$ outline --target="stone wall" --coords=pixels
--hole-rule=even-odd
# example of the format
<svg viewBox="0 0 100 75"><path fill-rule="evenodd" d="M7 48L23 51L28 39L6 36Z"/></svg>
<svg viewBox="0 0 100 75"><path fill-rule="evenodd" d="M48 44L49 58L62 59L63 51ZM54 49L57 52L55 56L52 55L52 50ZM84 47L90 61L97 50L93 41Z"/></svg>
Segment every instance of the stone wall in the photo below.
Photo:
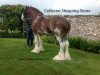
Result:
<svg viewBox="0 0 100 75"><path fill-rule="evenodd" d="M65 16L71 20L71 30L69 34L71 35L69 36L78 36L90 39L95 40L100 40L100 16Z"/></svg>

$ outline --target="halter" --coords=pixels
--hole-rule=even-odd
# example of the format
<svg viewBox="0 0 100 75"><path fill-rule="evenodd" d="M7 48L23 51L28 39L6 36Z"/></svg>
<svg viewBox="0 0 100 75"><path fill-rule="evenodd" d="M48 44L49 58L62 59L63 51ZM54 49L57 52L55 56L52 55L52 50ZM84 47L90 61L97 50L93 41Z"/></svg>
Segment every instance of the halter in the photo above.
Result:
<svg viewBox="0 0 100 75"><path fill-rule="evenodd" d="M32 17L28 14L30 13L28 13L29 9L24 12L24 16L27 18L25 19L30 18L32 21Z"/></svg>
<svg viewBox="0 0 100 75"><path fill-rule="evenodd" d="M26 8L25 13L24 12L26 19L29 18L32 20L34 18L34 21L37 21L35 20L42 18L40 17L44 17L43 14L42 16L40 12L36 17L35 19L34 16L32 19L32 17L29 12L29 10L32 10L28 8Z"/></svg>

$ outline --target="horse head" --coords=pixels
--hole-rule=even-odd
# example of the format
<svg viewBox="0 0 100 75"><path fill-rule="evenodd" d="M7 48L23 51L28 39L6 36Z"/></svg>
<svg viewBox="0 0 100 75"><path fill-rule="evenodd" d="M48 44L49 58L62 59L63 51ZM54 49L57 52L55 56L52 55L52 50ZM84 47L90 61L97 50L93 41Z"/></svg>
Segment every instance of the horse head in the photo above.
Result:
<svg viewBox="0 0 100 75"><path fill-rule="evenodd" d="M21 16L21 20L24 21L26 20L28 13L29 12L27 12L29 7L27 6L25 6L24 9L24 11Z"/></svg>
<svg viewBox="0 0 100 75"><path fill-rule="evenodd" d="M25 6L25 8L23 9L25 9L23 13L22 14L21 18L23 21L28 18L32 18L30 19L34 20L38 17L36 16L42 16L43 14L41 11L33 7Z"/></svg>

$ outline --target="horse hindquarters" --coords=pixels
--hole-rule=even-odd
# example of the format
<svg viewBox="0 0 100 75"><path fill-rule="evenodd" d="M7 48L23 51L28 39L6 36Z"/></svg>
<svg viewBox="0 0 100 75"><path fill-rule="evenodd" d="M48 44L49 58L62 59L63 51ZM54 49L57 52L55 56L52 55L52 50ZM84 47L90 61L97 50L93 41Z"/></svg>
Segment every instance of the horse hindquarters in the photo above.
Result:
<svg viewBox="0 0 100 75"><path fill-rule="evenodd" d="M70 29L70 26L69 21L68 23L66 19L61 20L63 19L59 20L57 20L55 24L56 24L55 27L54 31L56 38L59 43L60 47L59 53L52 59L57 60L71 60L68 50L69 43L67 39L66 41L66 37Z"/></svg>

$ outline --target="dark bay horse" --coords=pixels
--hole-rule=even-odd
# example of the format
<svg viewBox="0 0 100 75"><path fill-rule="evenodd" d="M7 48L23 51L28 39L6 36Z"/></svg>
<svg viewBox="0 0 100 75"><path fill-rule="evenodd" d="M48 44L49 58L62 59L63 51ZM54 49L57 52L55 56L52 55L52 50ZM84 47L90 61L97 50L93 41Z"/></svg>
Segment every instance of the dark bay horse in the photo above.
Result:
<svg viewBox="0 0 100 75"><path fill-rule="evenodd" d="M70 24L66 18L64 17L58 16L54 16L46 18L44 17L43 13L39 10L33 7L26 7L24 12L21 17L23 21L24 20L28 18L31 18L32 20L32 29L34 34L35 42L35 46L33 50L30 52L38 53L42 51L44 51L42 44L42 40L40 36L42 34L40 33L50 34L54 35L59 43L60 47L59 53L52 59L57 60L71 60L70 55L68 51L69 42L68 41L66 38L70 30Z"/></svg>

